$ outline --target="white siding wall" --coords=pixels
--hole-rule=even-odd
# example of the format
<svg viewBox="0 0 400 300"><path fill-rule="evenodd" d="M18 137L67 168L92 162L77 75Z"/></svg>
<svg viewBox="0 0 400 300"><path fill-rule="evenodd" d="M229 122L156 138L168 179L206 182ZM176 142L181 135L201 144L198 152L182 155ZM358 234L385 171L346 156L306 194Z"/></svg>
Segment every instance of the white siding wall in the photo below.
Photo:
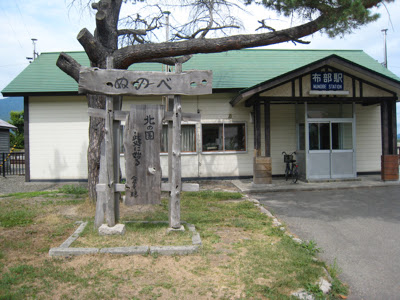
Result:
<svg viewBox="0 0 400 300"><path fill-rule="evenodd" d="M78 97L30 97L30 134L31 180L56 179L87 179L87 164L88 126L87 103L85 97ZM202 116L202 123L241 122L246 123L247 151L240 153L201 153L201 125L197 123L197 154L182 154L182 177L252 176L253 172L253 161L254 139L253 123L250 123L250 112L253 108L247 108L242 104L232 108L229 102L233 94L215 94L210 96L196 97L184 97L182 101L183 112L195 113L199 110ZM356 105L357 121L357 172L380 171L381 140L380 123L380 106L366 106ZM271 105L271 138L272 170L273 174L283 174L285 170L281 151L296 151L295 105ZM130 105L136 103L161 103L160 99L150 98L125 98L123 105L123 110L129 110ZM167 155L162 154L161 159L163 177L167 177L167 170L168 162ZM264 154L264 129L262 125L262 156ZM121 167L125 175L124 159L121 154ZM262 124L264 118L262 114Z"/></svg>
<svg viewBox="0 0 400 300"><path fill-rule="evenodd" d="M378 105L368 106L356 105L356 132L357 138L356 142L357 146L356 156L357 164L357 172L362 172L381 171L381 155L382 151L381 146L381 135L380 106Z"/></svg>
<svg viewBox="0 0 400 300"><path fill-rule="evenodd" d="M30 97L29 106L30 159L31 180L56 179L87 179L87 160L86 156L88 144L88 126L87 103L85 97L73 97Z"/></svg>
<svg viewBox="0 0 400 300"><path fill-rule="evenodd" d="M202 117L202 123L221 123L246 122L247 147L247 151L242 153L201 153L201 124L196 125L196 132L197 154L182 154L182 177L205 177L228 176L241 176L252 175L253 169L252 163L253 147L253 124L249 124L250 108L246 108L242 105L232 108L228 101L232 98L233 94L214 94L214 95L195 97L182 97L182 112L195 113L200 112ZM124 98L123 110L129 110L130 105L142 103L160 103L160 100L148 98ZM168 173L168 156L163 154L161 157L161 164L163 177L167 177ZM123 154L120 164L124 164Z"/></svg>
<svg viewBox="0 0 400 300"><path fill-rule="evenodd" d="M272 169L272 174L275 175L280 174L284 174L285 166L283 162L283 157L281 153L284 151L287 152L291 152L296 151L296 129L295 104L288 104L286 105L271 105L271 147Z"/></svg>

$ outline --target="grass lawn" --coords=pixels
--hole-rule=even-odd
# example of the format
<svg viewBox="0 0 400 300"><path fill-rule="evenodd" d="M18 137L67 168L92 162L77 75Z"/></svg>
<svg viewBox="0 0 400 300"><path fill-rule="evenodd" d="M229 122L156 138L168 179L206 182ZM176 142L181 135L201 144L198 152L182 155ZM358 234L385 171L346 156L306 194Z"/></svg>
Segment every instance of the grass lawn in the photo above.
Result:
<svg viewBox="0 0 400 300"><path fill-rule="evenodd" d="M189 232L165 234L166 226L162 224L142 223L128 223L126 237L99 237L93 229L94 206L88 203L86 190L79 188L67 186L58 191L12 194L0 197L0 299L46 298L57 299L96 299L100 298L147 299L290 299L290 293L302 288L321 296L315 285L319 277L324 276L323 263L314 259L316 247L311 243L299 245L277 228L272 227L270 218L264 215L250 202L243 199L240 193L203 191L182 193L181 220L195 225L202 238L203 246L198 254L184 256L167 256L155 255L135 256L113 255L88 255L76 257L50 258L48 252L51 247L57 247L78 227L74 223L79 220L89 221L89 225L72 247L112 247L136 245L190 245L191 237ZM168 199L163 199L161 205L153 206L121 207L121 221L168 221ZM332 298L347 291L335 277ZM332 275L337 274L337 268L332 268Z"/></svg>

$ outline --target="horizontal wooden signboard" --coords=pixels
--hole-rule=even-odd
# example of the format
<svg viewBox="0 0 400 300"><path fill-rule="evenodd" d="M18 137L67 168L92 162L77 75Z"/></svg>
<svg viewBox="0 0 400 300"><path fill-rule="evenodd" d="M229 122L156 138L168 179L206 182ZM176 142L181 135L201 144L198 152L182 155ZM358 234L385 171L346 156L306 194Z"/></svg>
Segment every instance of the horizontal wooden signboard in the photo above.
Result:
<svg viewBox="0 0 400 300"><path fill-rule="evenodd" d="M108 69L88 68L80 72L79 85L79 93L86 93L112 95L199 95L212 94L212 71L186 71L180 74L159 72L132 71L112 69Z"/></svg>

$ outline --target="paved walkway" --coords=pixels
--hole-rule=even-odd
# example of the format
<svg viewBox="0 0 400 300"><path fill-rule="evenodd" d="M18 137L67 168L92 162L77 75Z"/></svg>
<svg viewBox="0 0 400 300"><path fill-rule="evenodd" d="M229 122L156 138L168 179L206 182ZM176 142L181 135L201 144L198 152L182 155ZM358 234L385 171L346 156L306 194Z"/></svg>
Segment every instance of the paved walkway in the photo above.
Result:
<svg viewBox="0 0 400 300"><path fill-rule="evenodd" d="M273 177L272 184L266 185L254 185L251 179L241 180L233 180L232 182L241 192L246 193L280 192L297 191L329 190L342 189L350 189L364 187L370 188L374 187L395 186L400 184L400 181L381 181L380 175L361 175L355 180L343 180L324 182L309 182L299 181L295 184L290 181L286 181L283 177Z"/></svg>
<svg viewBox="0 0 400 300"><path fill-rule="evenodd" d="M350 295L348 299L400 299L400 287L398 279L400 275L400 186L398 182L390 184L383 183L379 184L370 178L357 183L355 188L345 183L324 184L320 187L326 187L330 190L304 191L294 190L285 192L273 193L259 193L251 196L257 199L279 219L285 223L290 231L303 240L313 240L322 248L321 259L332 265L336 260L339 267L343 272L341 278L350 285ZM339 187L348 187L343 190Z"/></svg>

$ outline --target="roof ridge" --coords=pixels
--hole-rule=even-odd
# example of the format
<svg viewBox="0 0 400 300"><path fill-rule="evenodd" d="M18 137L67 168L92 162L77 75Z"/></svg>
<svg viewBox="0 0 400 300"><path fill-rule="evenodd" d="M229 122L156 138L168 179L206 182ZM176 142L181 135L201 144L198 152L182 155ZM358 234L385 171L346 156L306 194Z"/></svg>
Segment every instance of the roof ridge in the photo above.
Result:
<svg viewBox="0 0 400 300"><path fill-rule="evenodd" d="M253 49L246 48L244 49L235 50L231 50L224 52L219 52L219 53L233 52L248 51L261 51L265 52L270 51L291 51L306 52L310 51L329 52L364 52L364 50L360 49L263 49L265 48ZM58 54L62 52L69 53L85 53L85 51L83 50L74 50L70 51L56 51L42 52L39 54ZM200 54L214 54L212 53L197 53ZM218 52L215 52L216 55Z"/></svg>

